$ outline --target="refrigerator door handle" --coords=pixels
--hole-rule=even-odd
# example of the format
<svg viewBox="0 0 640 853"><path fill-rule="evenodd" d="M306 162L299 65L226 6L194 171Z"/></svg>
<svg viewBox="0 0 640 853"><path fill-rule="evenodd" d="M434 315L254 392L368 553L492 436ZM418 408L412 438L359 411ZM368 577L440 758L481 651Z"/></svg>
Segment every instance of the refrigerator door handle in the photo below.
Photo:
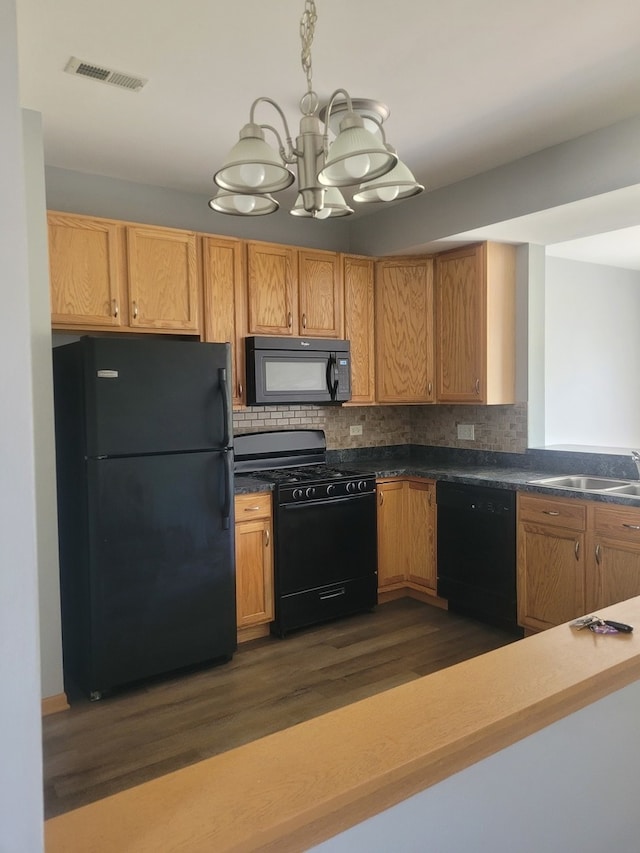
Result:
<svg viewBox="0 0 640 853"><path fill-rule="evenodd" d="M233 474L233 451L229 448L223 450L224 464L224 499L222 511L222 529L230 529L231 504L232 496Z"/></svg>
<svg viewBox="0 0 640 853"><path fill-rule="evenodd" d="M222 446L227 447L230 443L230 424L229 401L229 392L227 380L227 372L226 368L218 368L218 377L220 389L222 397L223 405L222 411L224 424L223 425L223 433Z"/></svg>

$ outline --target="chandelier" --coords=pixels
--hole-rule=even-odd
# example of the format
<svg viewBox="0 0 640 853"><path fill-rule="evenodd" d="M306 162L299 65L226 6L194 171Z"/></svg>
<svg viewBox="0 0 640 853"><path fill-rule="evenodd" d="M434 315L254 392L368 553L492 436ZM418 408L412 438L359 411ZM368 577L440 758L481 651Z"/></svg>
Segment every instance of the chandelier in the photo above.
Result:
<svg viewBox="0 0 640 853"><path fill-rule="evenodd" d="M300 129L294 146L284 112L275 101L267 97L259 97L252 104L248 123L241 129L238 141L212 179L219 189L208 205L215 211L233 215L256 216L272 213L279 208L279 202L271 195L289 187L296 180L291 166L297 166L298 195L290 213L295 216L322 219L348 215L354 212L344 199L340 187L357 187L352 200L357 203L388 202L416 195L424 190L407 167L400 161L394 148L387 144L382 124L390 111L380 102L352 98L345 89L337 89L322 109L312 84L311 46L317 18L315 0L305 0L305 8L300 24L302 67L307 79L307 90L300 101ZM278 113L284 127L284 139L273 125L255 123L255 112L259 104L268 104ZM277 150L265 140L265 130L274 135L278 146ZM335 131L335 138L329 146L329 130Z"/></svg>

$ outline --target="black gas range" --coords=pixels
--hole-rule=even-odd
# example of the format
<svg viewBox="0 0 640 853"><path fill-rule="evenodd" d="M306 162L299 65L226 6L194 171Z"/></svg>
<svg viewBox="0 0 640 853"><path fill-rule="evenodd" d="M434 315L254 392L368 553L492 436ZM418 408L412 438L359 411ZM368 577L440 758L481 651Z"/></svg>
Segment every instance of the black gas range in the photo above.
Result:
<svg viewBox="0 0 640 853"><path fill-rule="evenodd" d="M377 565L375 477L342 467L332 467L326 463L326 439L322 430L295 430L255 433L235 436L235 471L274 484L274 572L276 611L272 632L281 637L292 630L326 620L374 608L377 602Z"/></svg>

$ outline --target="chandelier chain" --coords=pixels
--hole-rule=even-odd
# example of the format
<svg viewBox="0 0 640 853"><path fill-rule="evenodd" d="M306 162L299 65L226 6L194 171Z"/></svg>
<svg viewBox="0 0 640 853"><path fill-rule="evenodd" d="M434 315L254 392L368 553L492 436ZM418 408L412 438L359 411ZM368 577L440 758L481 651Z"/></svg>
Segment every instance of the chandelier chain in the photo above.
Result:
<svg viewBox="0 0 640 853"><path fill-rule="evenodd" d="M301 60L302 67L307 79L308 93L313 93L312 80L312 66L311 49L317 18L315 0L305 0L305 9L300 24L300 34L302 43Z"/></svg>

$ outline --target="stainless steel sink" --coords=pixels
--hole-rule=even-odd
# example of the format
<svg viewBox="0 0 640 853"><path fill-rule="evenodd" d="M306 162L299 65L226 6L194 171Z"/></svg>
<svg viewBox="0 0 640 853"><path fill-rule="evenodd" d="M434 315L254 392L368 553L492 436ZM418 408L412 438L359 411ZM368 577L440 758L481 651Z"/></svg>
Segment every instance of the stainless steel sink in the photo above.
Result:
<svg viewBox="0 0 640 853"><path fill-rule="evenodd" d="M633 484L625 480L602 478L584 475L574 475L572 476L562 476L545 478L529 481L532 484L554 488L593 492L607 492L614 491L621 494L638 494L640 497L640 489L635 492L622 491L629 488L634 489L640 484Z"/></svg>
<svg viewBox="0 0 640 853"><path fill-rule="evenodd" d="M618 494L632 497L636 497L640 498L640 482L634 482L623 486L617 487L613 490L612 489L612 494Z"/></svg>

